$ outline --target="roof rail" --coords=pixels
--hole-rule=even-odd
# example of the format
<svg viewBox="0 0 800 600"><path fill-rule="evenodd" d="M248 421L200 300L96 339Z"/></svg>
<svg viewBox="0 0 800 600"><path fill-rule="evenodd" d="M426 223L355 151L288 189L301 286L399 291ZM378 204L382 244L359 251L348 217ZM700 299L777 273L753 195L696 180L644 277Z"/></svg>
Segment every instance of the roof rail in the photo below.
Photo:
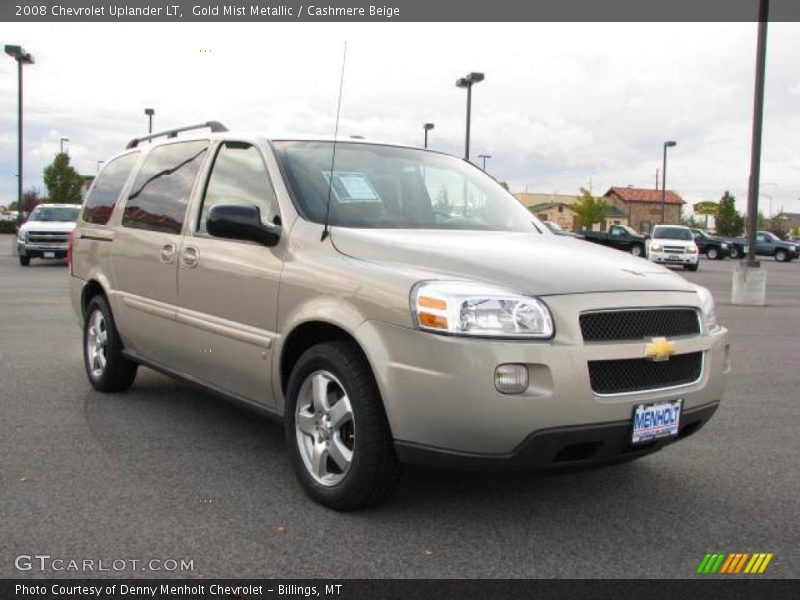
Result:
<svg viewBox="0 0 800 600"><path fill-rule="evenodd" d="M171 138L177 137L177 133L204 128L210 128L212 132L225 132L229 129L217 121L208 121L202 123L163 131L132 139L127 145L125 149L129 149L137 147L139 143L164 136Z"/></svg>

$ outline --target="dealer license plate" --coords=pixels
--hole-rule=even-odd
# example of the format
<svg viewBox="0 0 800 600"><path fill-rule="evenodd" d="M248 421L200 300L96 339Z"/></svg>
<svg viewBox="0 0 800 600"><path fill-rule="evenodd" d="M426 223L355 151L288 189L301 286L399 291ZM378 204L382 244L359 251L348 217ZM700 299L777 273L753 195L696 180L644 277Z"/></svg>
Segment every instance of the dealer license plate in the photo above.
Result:
<svg viewBox="0 0 800 600"><path fill-rule="evenodd" d="M640 444L658 439L677 435L679 431L679 424L682 407L682 398L674 401L647 405L637 405L634 411L633 420L632 444Z"/></svg>
<svg viewBox="0 0 800 600"><path fill-rule="evenodd" d="M55 258L55 253L53 252L44 252L43 256L45 257L43 258Z"/></svg>

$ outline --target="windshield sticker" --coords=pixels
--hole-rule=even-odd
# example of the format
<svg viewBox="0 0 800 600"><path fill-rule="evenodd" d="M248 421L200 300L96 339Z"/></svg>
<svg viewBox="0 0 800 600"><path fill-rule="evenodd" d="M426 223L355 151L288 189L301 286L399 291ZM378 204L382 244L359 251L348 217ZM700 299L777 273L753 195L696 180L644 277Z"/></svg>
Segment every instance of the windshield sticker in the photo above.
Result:
<svg viewBox="0 0 800 600"><path fill-rule="evenodd" d="M339 203L381 203L382 201L364 173L358 172L333 171L333 178L332 189ZM331 179L330 172L323 172L324 179L330 183Z"/></svg>

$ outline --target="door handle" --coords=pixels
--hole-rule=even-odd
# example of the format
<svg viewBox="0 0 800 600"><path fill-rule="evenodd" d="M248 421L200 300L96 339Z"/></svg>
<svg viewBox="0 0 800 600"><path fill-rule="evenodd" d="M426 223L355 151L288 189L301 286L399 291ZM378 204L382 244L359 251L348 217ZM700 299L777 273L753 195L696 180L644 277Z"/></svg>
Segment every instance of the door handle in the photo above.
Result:
<svg viewBox="0 0 800 600"><path fill-rule="evenodd" d="M161 261L168 264L173 262L175 256L176 248L175 244L171 243L167 243L161 247L160 252L160 257Z"/></svg>
<svg viewBox="0 0 800 600"><path fill-rule="evenodd" d="M198 262L199 256L199 252L197 248L192 246L187 246L183 252L182 259L183 264L187 267L192 268L196 267Z"/></svg>

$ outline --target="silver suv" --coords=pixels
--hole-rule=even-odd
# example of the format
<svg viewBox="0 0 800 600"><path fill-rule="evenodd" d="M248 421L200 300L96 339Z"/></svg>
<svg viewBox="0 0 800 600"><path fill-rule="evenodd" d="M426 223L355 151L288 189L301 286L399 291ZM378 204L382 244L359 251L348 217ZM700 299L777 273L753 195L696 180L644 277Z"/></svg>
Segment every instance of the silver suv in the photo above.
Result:
<svg viewBox="0 0 800 600"><path fill-rule="evenodd" d="M717 323L711 293L646 260L551 233L494 180L468 162L435 151L357 140L275 138L233 133L210 121L211 133L183 135L185 128L131 141L126 151L106 162L87 197L72 243L71 301L83 327L85 367L91 384L102 392L120 392L132 386L139 365L151 367L259 409L284 421L287 444L300 483L314 499L334 509L347 510L380 503L395 489L403 463L474 468L522 467L536 469L609 463L639 457L698 431L717 410L729 371L727 331Z"/></svg>

